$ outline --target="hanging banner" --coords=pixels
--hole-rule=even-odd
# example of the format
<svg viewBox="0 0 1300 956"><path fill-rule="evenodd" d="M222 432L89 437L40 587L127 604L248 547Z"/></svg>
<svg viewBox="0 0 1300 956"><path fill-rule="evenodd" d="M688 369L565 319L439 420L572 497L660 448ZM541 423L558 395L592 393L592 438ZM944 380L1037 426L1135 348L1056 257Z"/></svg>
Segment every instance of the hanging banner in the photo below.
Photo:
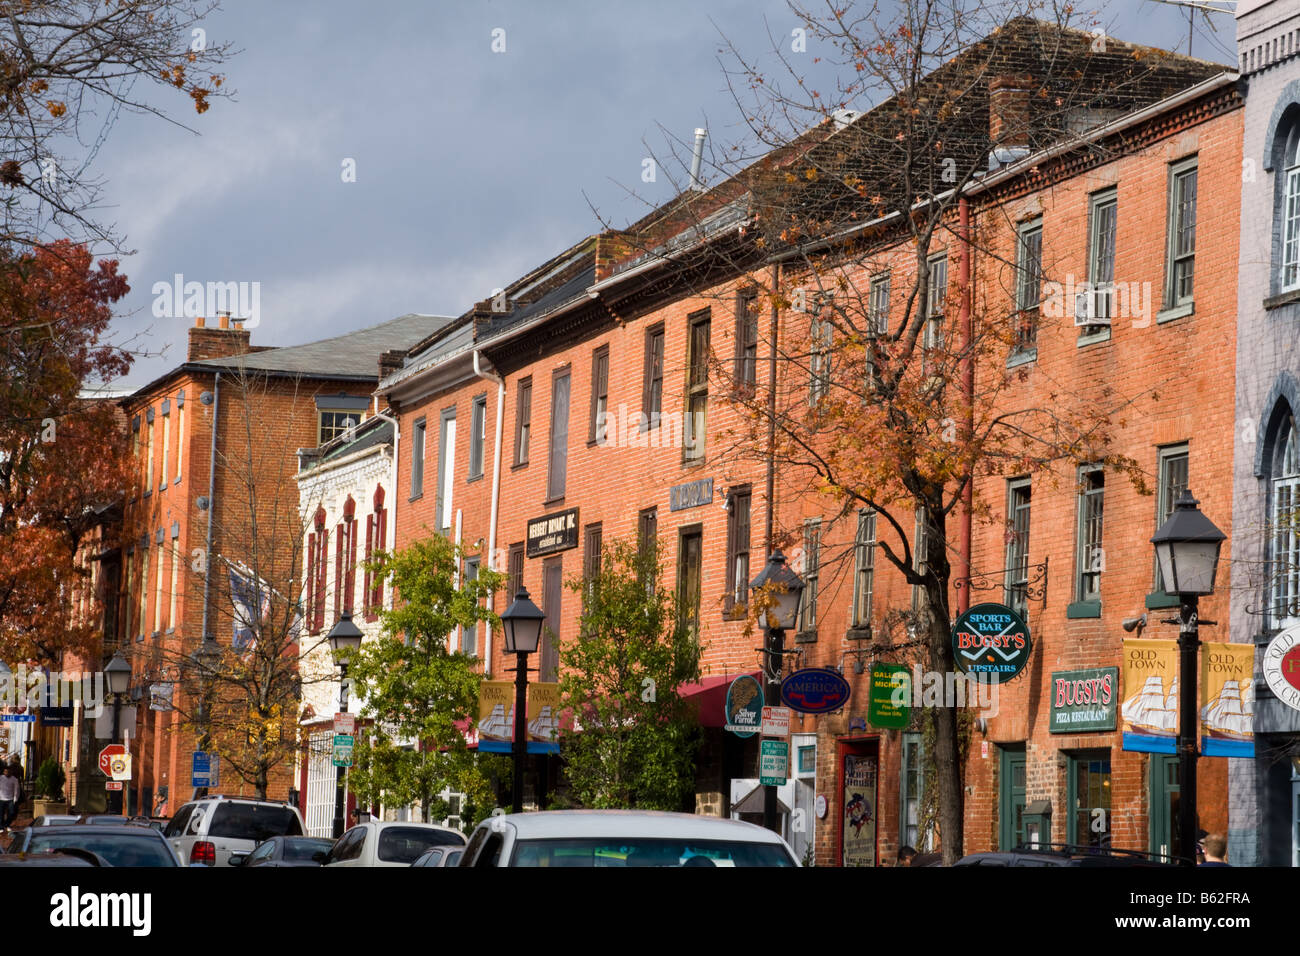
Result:
<svg viewBox="0 0 1300 956"><path fill-rule="evenodd" d="M559 683L538 682L529 684L527 690L527 718L528 724L527 753L558 753L559 705Z"/></svg>
<svg viewBox="0 0 1300 956"><path fill-rule="evenodd" d="M1178 651L1175 642L1144 639L1124 639L1123 644L1122 674L1123 702L1120 709L1123 735L1123 749L1129 751L1174 754L1178 721Z"/></svg>
<svg viewBox="0 0 1300 956"><path fill-rule="evenodd" d="M512 751L513 731L514 685L512 681L485 681L480 681L478 725L480 752L508 753Z"/></svg>
<svg viewBox="0 0 1300 956"><path fill-rule="evenodd" d="M1201 648L1200 694L1201 750L1203 756L1254 757L1253 725L1254 711L1254 644L1204 643Z"/></svg>
<svg viewBox="0 0 1300 956"><path fill-rule="evenodd" d="M1268 686L1277 699L1296 710L1300 710L1300 625L1283 630L1270 641L1263 653L1261 667Z"/></svg>

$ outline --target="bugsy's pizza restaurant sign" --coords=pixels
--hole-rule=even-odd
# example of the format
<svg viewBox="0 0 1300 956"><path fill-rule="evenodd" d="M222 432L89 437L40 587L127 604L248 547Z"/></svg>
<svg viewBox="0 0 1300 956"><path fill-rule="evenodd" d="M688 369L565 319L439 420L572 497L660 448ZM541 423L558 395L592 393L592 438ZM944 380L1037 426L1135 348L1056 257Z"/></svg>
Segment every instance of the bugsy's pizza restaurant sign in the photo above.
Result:
<svg viewBox="0 0 1300 956"><path fill-rule="evenodd" d="M578 547L578 508L573 508L528 520L527 524L526 553L529 558L547 555Z"/></svg>
<svg viewBox="0 0 1300 956"><path fill-rule="evenodd" d="M1072 733L1084 731L1113 731L1116 727L1119 686L1119 667L1106 667L1052 673L1049 733Z"/></svg>

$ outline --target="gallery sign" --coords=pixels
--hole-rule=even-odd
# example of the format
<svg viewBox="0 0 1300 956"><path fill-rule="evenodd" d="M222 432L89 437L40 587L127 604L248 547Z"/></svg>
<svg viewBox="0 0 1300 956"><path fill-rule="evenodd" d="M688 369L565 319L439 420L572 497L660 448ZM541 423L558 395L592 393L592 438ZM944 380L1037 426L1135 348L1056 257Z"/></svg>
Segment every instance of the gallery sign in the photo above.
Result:
<svg viewBox="0 0 1300 956"><path fill-rule="evenodd" d="M1052 673L1049 733L1072 733L1090 731L1112 731L1116 729L1119 688L1119 667L1106 667L1056 672Z"/></svg>
<svg viewBox="0 0 1300 956"><path fill-rule="evenodd" d="M868 708L868 719L873 726L880 728L906 728L910 722L911 710L906 702L912 700L911 676L905 664L873 663L870 672L870 694Z"/></svg>
<svg viewBox="0 0 1300 956"><path fill-rule="evenodd" d="M578 507L528 520L527 524L526 541L526 555L530 558L548 555L578 547L579 534Z"/></svg>
<svg viewBox="0 0 1300 956"><path fill-rule="evenodd" d="M1284 630L1274 637L1263 651L1262 670L1268 686L1274 695L1285 704L1300 711L1300 624Z"/></svg>
<svg viewBox="0 0 1300 956"><path fill-rule="evenodd" d="M987 679L995 683L1012 679L1020 673L1028 663L1032 648L1028 626L1019 613L1006 605L994 603L984 603L972 607L957 619L952 632L952 644L955 662L960 670L975 675L985 675Z"/></svg>

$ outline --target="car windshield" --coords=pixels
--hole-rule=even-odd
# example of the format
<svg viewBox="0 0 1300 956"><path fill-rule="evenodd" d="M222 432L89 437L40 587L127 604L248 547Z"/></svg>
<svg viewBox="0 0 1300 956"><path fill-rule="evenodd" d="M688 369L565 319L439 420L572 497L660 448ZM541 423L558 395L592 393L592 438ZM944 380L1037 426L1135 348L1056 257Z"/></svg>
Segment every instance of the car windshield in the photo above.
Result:
<svg viewBox="0 0 1300 956"><path fill-rule="evenodd" d="M511 866L522 867L771 867L793 866L794 862L783 846L771 843L681 840L669 839L567 838L569 839L522 840L515 843Z"/></svg>
<svg viewBox="0 0 1300 956"><path fill-rule="evenodd" d="M386 827L380 832L377 850L378 859L385 862L411 864L426 850L433 846L455 845L462 846L462 840L459 835L453 832L413 827Z"/></svg>
<svg viewBox="0 0 1300 956"><path fill-rule="evenodd" d="M217 805L208 833L212 837L252 840L259 843L274 836L297 835L301 833L297 817L289 807L244 803L222 803Z"/></svg>
<svg viewBox="0 0 1300 956"><path fill-rule="evenodd" d="M316 853L328 852L333 844L333 840L323 839L316 840L308 839L300 840L286 840L284 845L283 858L290 861L310 861Z"/></svg>
<svg viewBox="0 0 1300 956"><path fill-rule="evenodd" d="M83 829L63 828L51 828L32 834L26 851L30 853L38 853L70 847L84 849L99 855L113 867L173 867L177 864L166 843L152 831L103 834L87 833Z"/></svg>

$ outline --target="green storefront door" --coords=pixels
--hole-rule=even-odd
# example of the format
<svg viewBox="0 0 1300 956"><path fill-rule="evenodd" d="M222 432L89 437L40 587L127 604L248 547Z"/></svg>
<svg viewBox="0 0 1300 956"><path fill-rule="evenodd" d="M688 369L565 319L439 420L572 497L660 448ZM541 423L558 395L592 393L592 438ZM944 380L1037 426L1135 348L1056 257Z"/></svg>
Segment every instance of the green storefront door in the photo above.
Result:
<svg viewBox="0 0 1300 956"><path fill-rule="evenodd" d="M1178 820L1179 806L1179 762L1176 756L1164 754L1151 754L1149 766L1149 790L1151 797L1149 839L1151 853L1165 857L1176 857L1181 855Z"/></svg>
<svg viewBox="0 0 1300 956"><path fill-rule="evenodd" d="M1000 745L1000 782L999 803L1000 849L1005 851L1014 849L1026 840L1023 817L1026 804L1026 755L1023 745Z"/></svg>

